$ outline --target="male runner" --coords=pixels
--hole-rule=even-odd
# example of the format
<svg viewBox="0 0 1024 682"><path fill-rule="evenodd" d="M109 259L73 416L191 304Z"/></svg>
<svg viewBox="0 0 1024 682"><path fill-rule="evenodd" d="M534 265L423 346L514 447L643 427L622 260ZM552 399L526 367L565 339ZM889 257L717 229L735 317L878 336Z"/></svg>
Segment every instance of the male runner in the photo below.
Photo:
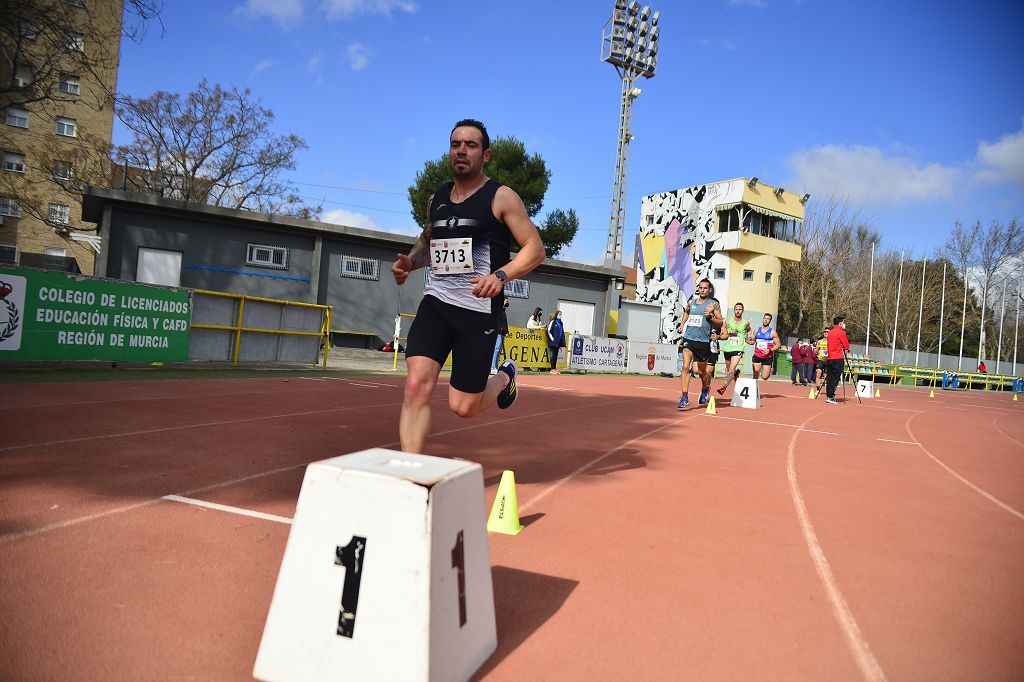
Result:
<svg viewBox="0 0 1024 682"><path fill-rule="evenodd" d="M712 326L721 326L723 322L719 304L709 297L712 286L709 279L702 279L699 283L697 296L687 301L683 316L684 320L677 326L677 331L683 331L683 365L681 375L681 383L682 395L677 405L677 409L684 409L689 405L688 392L691 367L695 358L702 385L699 404L703 405L707 403L711 378L707 368L707 363L711 353L710 347Z"/></svg>
<svg viewBox="0 0 1024 682"><path fill-rule="evenodd" d="M842 377L845 360L845 352L849 350L850 344L845 331L846 326L843 316L836 316L833 320L834 327L827 333L828 357L826 364L827 387L826 396L826 404L837 404L835 397L836 388Z"/></svg>
<svg viewBox="0 0 1024 682"><path fill-rule="evenodd" d="M468 119L457 122L450 136L449 162L455 179L436 190L428 204L428 223L408 255L399 254L391 269L398 285L402 285L413 269L430 266L423 297L408 335L406 355L408 371L399 426L401 447L406 452L422 452L431 424L430 400L446 357L452 354L452 368L448 396L449 408L460 417L473 417L496 403L504 410L516 400L516 365L511 359L503 362L494 376L488 374L504 297L503 285L532 271L544 260L546 251L518 193L486 176L483 171L491 156L488 132L481 122ZM521 246L514 258L509 257L512 238Z"/></svg>
<svg viewBox="0 0 1024 682"><path fill-rule="evenodd" d="M723 328L722 341L721 345L727 365L726 370L727 382L716 391L723 396L730 383L739 377L741 372L739 366L742 362L744 353L744 346L751 337L751 328L749 322L743 319L744 305L738 302L734 306L734 317L729 320Z"/></svg>
<svg viewBox="0 0 1024 682"><path fill-rule="evenodd" d="M759 375L762 380L766 381L770 378L773 366L775 350L781 347L781 342L775 329L770 326L773 318L772 313L765 313L762 324L755 332L753 336L754 353L752 360L752 366L755 380Z"/></svg>

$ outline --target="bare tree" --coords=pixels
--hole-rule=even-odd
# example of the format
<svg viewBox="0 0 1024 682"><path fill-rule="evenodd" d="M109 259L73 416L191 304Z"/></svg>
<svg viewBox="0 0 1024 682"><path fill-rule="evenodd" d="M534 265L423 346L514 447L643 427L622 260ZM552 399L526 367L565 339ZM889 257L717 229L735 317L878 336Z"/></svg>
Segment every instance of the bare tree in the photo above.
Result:
<svg viewBox="0 0 1024 682"><path fill-rule="evenodd" d="M223 88L203 80L194 92L184 95L159 91L145 98L123 97L118 104L118 116L132 133L133 141L117 149L119 160L142 171L129 176L128 184L140 190L182 200L257 211L314 217L319 214L319 208L304 206L291 183L280 178L284 171L294 170L296 152L307 148L305 141L294 134L278 135L271 130L275 114L253 97L249 89Z"/></svg>
<svg viewBox="0 0 1024 682"><path fill-rule="evenodd" d="M1024 226L1015 218L1004 226L1000 220L992 220L986 229L978 220L975 224L979 277L982 288L982 309L980 358L988 358L985 319L988 306L988 296L993 286L1009 275L1009 268L1024 251Z"/></svg>

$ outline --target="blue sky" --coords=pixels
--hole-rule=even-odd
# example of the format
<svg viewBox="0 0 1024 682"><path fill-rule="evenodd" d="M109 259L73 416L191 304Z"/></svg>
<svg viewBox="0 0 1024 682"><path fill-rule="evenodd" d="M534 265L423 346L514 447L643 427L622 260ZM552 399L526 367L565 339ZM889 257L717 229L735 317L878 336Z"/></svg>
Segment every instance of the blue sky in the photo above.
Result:
<svg viewBox="0 0 1024 682"><path fill-rule="evenodd" d="M833 194L846 197L892 246L924 256L943 242L955 220L1024 218L1024 40L1024 5L1009 1L827 0L673 0L651 5L661 12L661 48L656 78L638 83L644 92L635 102L625 249L630 260L642 195L750 175L823 201ZM601 262L606 242L618 120L619 79L613 67L599 60L601 31L615 4L611 1L431 0L167 0L163 13L164 32L154 24L140 43L123 43L118 90L141 98L158 89L186 93L202 79L247 87L276 113L276 130L298 134L310 144L289 176L309 203L323 202L325 220L414 235L406 191L424 161L444 154L452 123L467 116L485 121L492 136L515 136L545 159L553 177L540 218L551 209L575 209L582 222L576 240L560 257L583 262ZM126 143L124 127L115 126L114 143Z"/></svg>

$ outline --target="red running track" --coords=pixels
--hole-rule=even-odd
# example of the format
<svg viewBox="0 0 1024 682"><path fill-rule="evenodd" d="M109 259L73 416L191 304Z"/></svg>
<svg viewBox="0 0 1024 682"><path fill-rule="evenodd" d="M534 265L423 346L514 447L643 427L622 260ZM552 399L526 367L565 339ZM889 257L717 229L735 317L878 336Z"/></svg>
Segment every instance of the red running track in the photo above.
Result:
<svg viewBox="0 0 1024 682"><path fill-rule="evenodd" d="M489 504L503 468L514 469L525 530L518 536L490 536L500 647L476 677L489 680L699 679L838 680L1020 680L1024 667L1024 405L1003 394L955 394L889 389L878 399L829 406L782 382L765 385L762 409L674 410L678 382L666 378L524 375L516 407L463 421L450 414L439 390L429 454L467 458L483 464ZM310 378L8 385L0 415L0 669L9 680L249 679L306 463L372 447L395 447L402 377ZM164 499L168 494L228 506L221 511Z"/></svg>

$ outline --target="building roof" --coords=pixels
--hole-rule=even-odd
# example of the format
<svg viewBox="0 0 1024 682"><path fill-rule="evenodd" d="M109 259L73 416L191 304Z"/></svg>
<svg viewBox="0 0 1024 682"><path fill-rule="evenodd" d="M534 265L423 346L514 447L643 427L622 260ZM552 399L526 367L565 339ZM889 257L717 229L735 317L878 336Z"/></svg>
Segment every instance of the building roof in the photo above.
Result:
<svg viewBox="0 0 1024 682"><path fill-rule="evenodd" d="M312 236L331 236L402 249L410 249L418 237L279 215L257 213L242 209L235 209L163 198L152 194L144 194L113 189L89 186L83 193L82 217L83 221L101 224L105 206L115 204L130 210L160 213L186 213L196 219L223 222L242 223L254 229L268 229L306 233ZM593 279L621 279L624 273L617 268L547 258L537 270L565 274L585 275Z"/></svg>

